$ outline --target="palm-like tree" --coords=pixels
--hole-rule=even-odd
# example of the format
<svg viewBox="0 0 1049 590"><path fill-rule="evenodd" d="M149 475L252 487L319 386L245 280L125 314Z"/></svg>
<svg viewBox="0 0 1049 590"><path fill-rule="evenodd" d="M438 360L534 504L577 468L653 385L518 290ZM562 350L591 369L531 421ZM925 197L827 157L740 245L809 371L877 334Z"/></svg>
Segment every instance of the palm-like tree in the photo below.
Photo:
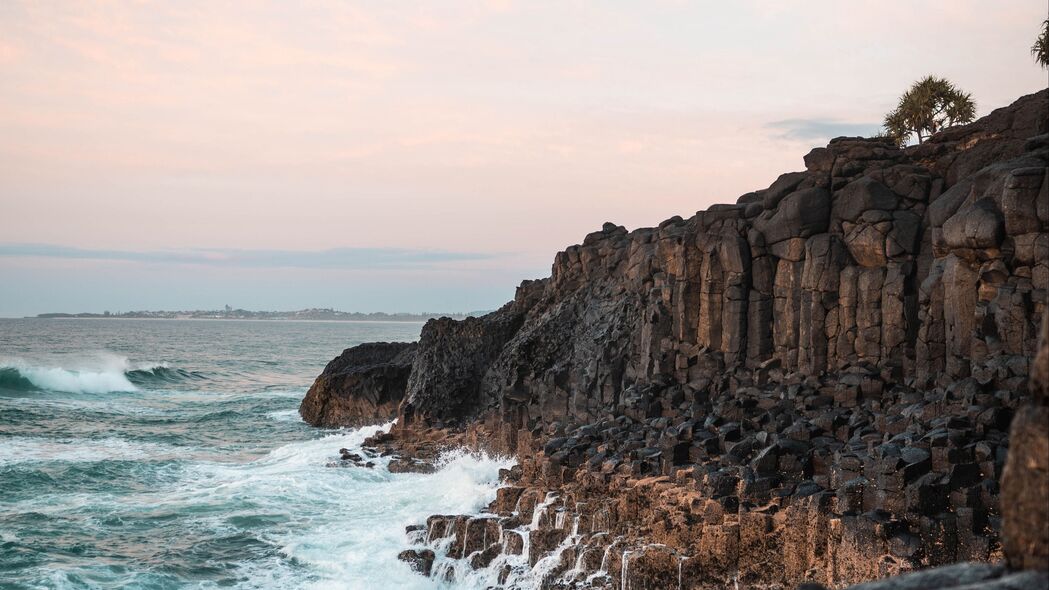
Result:
<svg viewBox="0 0 1049 590"><path fill-rule="evenodd" d="M885 116L884 125L887 134L901 146L906 144L912 134L917 136L919 144L934 133L955 125L971 122L975 117L975 104L969 93L962 92L946 79L928 76L912 84L910 88L900 99L898 106Z"/></svg>
<svg viewBox="0 0 1049 590"><path fill-rule="evenodd" d="M1036 61L1044 68L1049 69L1049 18L1043 22L1042 31L1031 48L1031 52Z"/></svg>

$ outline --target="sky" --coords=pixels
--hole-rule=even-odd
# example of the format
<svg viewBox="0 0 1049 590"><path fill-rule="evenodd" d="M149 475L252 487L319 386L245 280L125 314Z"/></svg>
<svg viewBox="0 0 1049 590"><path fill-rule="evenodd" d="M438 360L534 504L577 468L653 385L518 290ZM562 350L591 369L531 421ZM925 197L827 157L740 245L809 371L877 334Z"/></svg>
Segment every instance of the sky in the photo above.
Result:
<svg viewBox="0 0 1049 590"><path fill-rule="evenodd" d="M1047 85L1046 74L1032 61L1029 50L1046 15L1045 1L916 0L672 2L491 1L487 2L32 2L0 1L0 318L56 311L241 308L275 310L328 307L350 311L465 311L493 309L511 298L520 280L548 276L554 254L610 221L634 230L763 188L782 173L803 168L802 155L834 136L872 134L908 84L928 73L946 77L974 96L979 116Z"/></svg>

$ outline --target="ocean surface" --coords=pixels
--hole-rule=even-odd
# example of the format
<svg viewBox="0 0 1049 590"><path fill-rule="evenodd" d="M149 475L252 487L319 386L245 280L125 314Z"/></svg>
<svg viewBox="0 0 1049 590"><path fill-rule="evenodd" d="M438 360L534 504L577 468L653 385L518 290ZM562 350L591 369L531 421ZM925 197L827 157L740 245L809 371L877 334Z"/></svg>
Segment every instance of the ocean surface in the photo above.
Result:
<svg viewBox="0 0 1049 590"><path fill-rule="evenodd" d="M420 323L282 322L277 321L0 319L0 588L274 588L421 589L441 586L412 572L395 556L409 544L403 528L436 513L475 513L495 497L498 470L511 462L459 453L448 456L437 474L390 474L381 462L373 469L328 467L342 447L354 447L377 429L320 430L304 425L296 412L300 399L324 365L344 348L366 341L409 341L419 338Z"/></svg>

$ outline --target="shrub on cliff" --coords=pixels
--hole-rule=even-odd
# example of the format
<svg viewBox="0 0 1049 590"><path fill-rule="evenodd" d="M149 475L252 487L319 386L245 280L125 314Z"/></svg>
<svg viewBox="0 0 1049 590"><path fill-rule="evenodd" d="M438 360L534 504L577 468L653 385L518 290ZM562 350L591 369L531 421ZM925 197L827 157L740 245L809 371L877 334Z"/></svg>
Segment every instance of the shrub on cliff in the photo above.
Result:
<svg viewBox="0 0 1049 590"><path fill-rule="evenodd" d="M928 76L916 82L901 97L898 106L885 116L884 125L887 134L901 146L907 143L912 134L917 136L919 145L927 137L937 132L952 126L971 122L975 117L975 104L969 93L962 92L946 79Z"/></svg>

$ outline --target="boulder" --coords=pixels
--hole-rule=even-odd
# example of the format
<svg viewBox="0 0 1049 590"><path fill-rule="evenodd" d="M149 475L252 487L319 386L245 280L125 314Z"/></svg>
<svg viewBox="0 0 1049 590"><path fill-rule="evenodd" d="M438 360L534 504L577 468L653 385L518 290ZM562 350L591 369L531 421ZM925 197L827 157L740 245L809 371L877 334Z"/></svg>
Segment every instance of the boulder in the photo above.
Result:
<svg viewBox="0 0 1049 590"><path fill-rule="evenodd" d="M868 176L864 176L848 184L833 194L831 217L834 223L845 221L856 222L864 212L872 209L887 211L895 210L899 200L897 195L890 189L880 182Z"/></svg>
<svg viewBox="0 0 1049 590"><path fill-rule="evenodd" d="M433 563L435 559L435 553L429 549L416 550L412 549L401 551L398 557L401 561L406 562L414 571L423 576L429 577L431 573Z"/></svg>
<svg viewBox="0 0 1049 590"><path fill-rule="evenodd" d="M806 238L812 235L826 232L830 216L831 195L826 189L814 187L794 192L783 198L773 214L768 219L755 222L755 227L763 233L767 243L772 244L791 238Z"/></svg>
<svg viewBox="0 0 1049 590"><path fill-rule="evenodd" d="M944 223L942 238L943 242L947 248L952 250L973 249L981 250L999 248L1004 237L1004 221L1001 213L992 199L985 198L977 201L971 205L960 209Z"/></svg>

